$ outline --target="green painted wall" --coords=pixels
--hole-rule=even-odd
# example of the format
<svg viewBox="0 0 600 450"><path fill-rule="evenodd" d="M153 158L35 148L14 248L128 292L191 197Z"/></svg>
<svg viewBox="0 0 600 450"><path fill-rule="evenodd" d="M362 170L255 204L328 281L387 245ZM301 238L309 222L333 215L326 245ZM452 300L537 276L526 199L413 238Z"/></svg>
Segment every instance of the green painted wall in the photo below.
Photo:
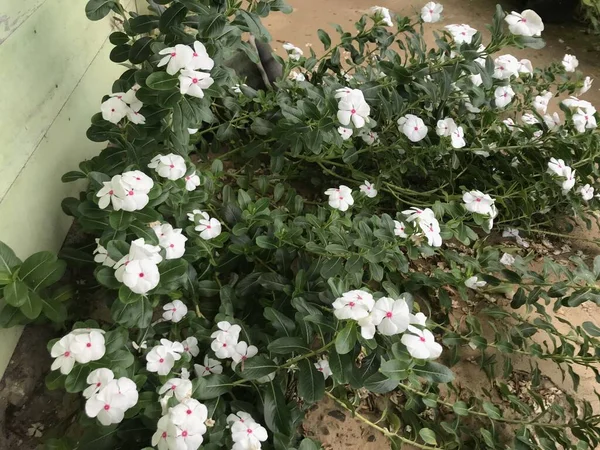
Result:
<svg viewBox="0 0 600 450"><path fill-rule="evenodd" d="M102 146L88 141L85 135L91 115L99 111L101 96L110 91L112 82L126 69L109 61L108 55L112 47L107 38L112 29L112 21L107 18L98 22L90 22L84 15L85 0L0 0L0 239L12 247L19 257L24 258L34 252L43 250L58 251L72 222L60 209L61 200L81 189L82 185L61 183L60 178L65 171L77 169L78 162L97 153ZM0 330L0 379L4 372L21 332L20 328Z"/></svg>

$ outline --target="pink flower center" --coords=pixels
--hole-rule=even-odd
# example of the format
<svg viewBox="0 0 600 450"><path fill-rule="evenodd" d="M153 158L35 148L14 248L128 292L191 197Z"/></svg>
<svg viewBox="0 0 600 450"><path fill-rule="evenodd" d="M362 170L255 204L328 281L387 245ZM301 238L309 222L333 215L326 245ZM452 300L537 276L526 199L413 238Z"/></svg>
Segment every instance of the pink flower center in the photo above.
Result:
<svg viewBox="0 0 600 450"><path fill-rule="evenodd" d="M87 348L89 348L93 345L92 344L88 342L86 345Z"/></svg>
<svg viewBox="0 0 600 450"><path fill-rule="evenodd" d="M319 367L317 370L321 372L323 372L323 368Z"/></svg>
<svg viewBox="0 0 600 450"><path fill-rule="evenodd" d="M164 363L164 359L162 358L160 358L159 361L159 363Z"/></svg>
<svg viewBox="0 0 600 450"><path fill-rule="evenodd" d="M355 114L356 112L355 108L354 110L353 108L351 111L351 114Z"/></svg>
<svg viewBox="0 0 600 450"><path fill-rule="evenodd" d="M426 342L426 339L423 337L421 337L419 338L421 342Z"/></svg>
<svg viewBox="0 0 600 450"><path fill-rule="evenodd" d="M110 405L106 404L105 403L104 410L108 411L109 409L110 411Z"/></svg>
<svg viewBox="0 0 600 450"><path fill-rule="evenodd" d="M162 434L162 438L165 439L167 438L167 432L163 432Z"/></svg>
<svg viewBox="0 0 600 450"><path fill-rule="evenodd" d="M134 191L132 190L131 189L128 193L129 196L133 196L134 195Z"/></svg>
<svg viewBox="0 0 600 450"><path fill-rule="evenodd" d="M175 57L176 56L176 52L172 52L170 55L172 56L170 57Z"/></svg>
<svg viewBox="0 0 600 450"><path fill-rule="evenodd" d="M197 78L193 78L192 81L192 83L196 84L198 81L198 79Z"/></svg>
<svg viewBox="0 0 600 450"><path fill-rule="evenodd" d="M207 225L206 228L207 229L211 229L211 225Z"/></svg>
<svg viewBox="0 0 600 450"><path fill-rule="evenodd" d="M175 167L172 163L169 167L172 169Z"/></svg>
<svg viewBox="0 0 600 450"><path fill-rule="evenodd" d="M193 57L197 57L198 55L195 51L193 54Z"/></svg>
<svg viewBox="0 0 600 450"><path fill-rule="evenodd" d="M188 409L186 412L186 414L191 415L192 414L192 410Z"/></svg>
<svg viewBox="0 0 600 450"><path fill-rule="evenodd" d="M115 109L113 108L112 107L111 112L115 112Z"/></svg>
<svg viewBox="0 0 600 450"><path fill-rule="evenodd" d="M189 181L190 180L190 176L186 176L185 179L187 181Z"/></svg>
<svg viewBox="0 0 600 450"><path fill-rule="evenodd" d="M139 277L142 278L144 277L144 273L142 271L140 274L139 272Z"/></svg>
<svg viewBox="0 0 600 450"><path fill-rule="evenodd" d="M189 352L189 347L184 347L184 351L187 352Z"/></svg>
<svg viewBox="0 0 600 450"><path fill-rule="evenodd" d="M227 344L225 343L223 343L222 347L225 348L227 347Z"/></svg>
<svg viewBox="0 0 600 450"><path fill-rule="evenodd" d="M477 202L481 202L481 198L476 198L475 202L476 201Z"/></svg>
<svg viewBox="0 0 600 450"><path fill-rule="evenodd" d="M177 385L176 387L176 385L172 385L171 388L171 390L176 390Z"/></svg>
<svg viewBox="0 0 600 450"><path fill-rule="evenodd" d="M241 356L243 357L241 358L243 362L244 361L247 360L247 356L243 355L245 356Z"/></svg>
<svg viewBox="0 0 600 450"><path fill-rule="evenodd" d="M111 191L110 189L109 194L111 197L114 193L114 191L112 190Z"/></svg>
<svg viewBox="0 0 600 450"><path fill-rule="evenodd" d="M172 312L176 312L177 310L178 309L174 308L173 307Z"/></svg>
<svg viewBox="0 0 600 450"><path fill-rule="evenodd" d="M430 9L429 11L432 15L434 13L433 9Z"/></svg>
<svg viewBox="0 0 600 450"><path fill-rule="evenodd" d="M174 244L170 244L169 246L170 248L174 248L175 247Z"/></svg>
<svg viewBox="0 0 600 450"><path fill-rule="evenodd" d="M500 70L504 70L504 67L502 66L499 67Z"/></svg>
<svg viewBox="0 0 600 450"><path fill-rule="evenodd" d="M349 305L351 308L355 306L355 303L353 302L349 302Z"/></svg>
<svg viewBox="0 0 600 450"><path fill-rule="evenodd" d="M414 131L418 131L419 130L418 126L415 126L414 129Z"/></svg>
<svg viewBox="0 0 600 450"><path fill-rule="evenodd" d="M182 433L183 438L184 437L187 437L188 436L188 432L184 430Z"/></svg>
<svg viewBox="0 0 600 450"><path fill-rule="evenodd" d="M386 315L387 318L392 318L393 315L392 312L387 312Z"/></svg>
<svg viewBox="0 0 600 450"><path fill-rule="evenodd" d="M96 387L100 387L102 383L98 382L96 385Z"/></svg>
<svg viewBox="0 0 600 450"><path fill-rule="evenodd" d="M248 427L247 432L248 434L252 434L253 432L253 430L249 428Z"/></svg>
<svg viewBox="0 0 600 450"><path fill-rule="evenodd" d="M68 357L70 356L70 352L68 351L66 351L63 355L64 357Z"/></svg>

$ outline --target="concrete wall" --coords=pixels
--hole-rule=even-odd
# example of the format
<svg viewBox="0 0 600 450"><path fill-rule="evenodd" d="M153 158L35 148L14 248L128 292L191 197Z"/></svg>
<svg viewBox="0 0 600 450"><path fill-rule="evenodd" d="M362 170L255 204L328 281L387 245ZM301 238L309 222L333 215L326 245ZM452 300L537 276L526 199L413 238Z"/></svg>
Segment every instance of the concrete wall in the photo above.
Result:
<svg viewBox="0 0 600 450"><path fill-rule="evenodd" d="M60 200L80 190L81 185L61 183L60 176L67 171L76 169L79 162L96 154L102 146L88 141L85 135L91 116L99 111L101 96L109 92L113 81L126 69L111 62L108 57L112 46L107 40L113 24L109 18L96 22L88 21L84 11L86 0L0 0L0 239L12 247L19 257L24 258L37 251L45 250L58 251L72 221L60 209ZM4 372L21 332L20 328L0 330L0 379Z"/></svg>

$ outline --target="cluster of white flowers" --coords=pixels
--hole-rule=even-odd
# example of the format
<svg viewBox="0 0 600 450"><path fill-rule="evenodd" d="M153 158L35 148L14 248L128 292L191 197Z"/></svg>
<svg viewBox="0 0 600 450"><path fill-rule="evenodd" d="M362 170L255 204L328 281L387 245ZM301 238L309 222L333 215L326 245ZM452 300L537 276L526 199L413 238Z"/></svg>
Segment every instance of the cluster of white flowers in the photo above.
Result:
<svg viewBox="0 0 600 450"><path fill-rule="evenodd" d="M178 44L174 47L166 48L160 51L159 54L164 56L159 62L157 66L160 67L167 65L166 72L172 76L180 72L179 76L180 90L181 94L185 94L199 98L203 98L204 94L203 90L209 88L214 82L209 73L199 71L201 70L210 72L214 66L214 62L209 56L204 45L198 41L193 42L193 50L189 45Z"/></svg>
<svg viewBox="0 0 600 450"><path fill-rule="evenodd" d="M265 428L263 427L254 420L251 415L242 411L240 411L235 414L230 414L227 418L227 424L231 429L232 437L234 444L231 450L260 450L262 445L261 443L268 439L268 434Z"/></svg>
<svg viewBox="0 0 600 450"><path fill-rule="evenodd" d="M160 253L161 247L146 244L144 238L140 238L131 242L129 252L114 265L116 279L130 288L132 292L139 294L144 294L153 289L157 286L160 280L160 274L157 266L162 260Z"/></svg>
<svg viewBox="0 0 600 450"><path fill-rule="evenodd" d="M406 347L411 356L420 359L435 359L441 355L442 347L435 340L433 335L429 330L416 327L413 325L425 326L426 318L422 313L415 315L410 313L407 300L412 300L412 296L408 293L403 293L397 300L387 297L383 297L375 301L371 294L362 290L354 290L345 293L332 304L335 316L340 320L355 320L361 328L361 335L366 339L372 339L376 332L386 336L393 336L408 331L412 334L403 334L401 341Z"/></svg>
<svg viewBox="0 0 600 450"><path fill-rule="evenodd" d="M407 114L397 120L398 129L412 142L419 142L427 136L428 128L424 123L422 119L412 114Z"/></svg>
<svg viewBox="0 0 600 450"><path fill-rule="evenodd" d="M136 93L139 89L140 85L136 84L125 93L119 92L111 94L109 99L102 103L101 110L103 119L115 124L116 124L126 117L134 124L145 124L145 119L143 115L139 113L140 109L143 107L143 103L136 97Z"/></svg>
<svg viewBox="0 0 600 450"><path fill-rule="evenodd" d="M119 423L123 420L125 412L137 404L139 396L135 382L125 376L115 380L114 372L107 368L100 368L93 371L88 375L87 380L88 386L83 393L84 397L88 399L85 405L85 410L87 415L92 418L96 417L102 425L107 426L114 424Z"/></svg>
<svg viewBox="0 0 600 450"><path fill-rule="evenodd" d="M353 129L348 127L352 125L358 130L370 122L370 107L365 100L363 92L359 89L341 88L336 91L335 97L338 99L338 109L337 116L338 120L342 126L337 129L344 140L349 139L353 133Z"/></svg>
<svg viewBox="0 0 600 450"><path fill-rule="evenodd" d="M394 26L392 21L390 12L388 8L378 6L374 6L369 9L370 17L376 22L380 22L386 26Z"/></svg>
<svg viewBox="0 0 600 450"><path fill-rule="evenodd" d="M193 191L200 185L200 179L195 170L189 171L183 157L172 153L171 154L165 155L160 154L154 157L148 165L148 168L154 169L159 176L172 180L178 180L184 177L186 190Z"/></svg>
<svg viewBox="0 0 600 450"><path fill-rule="evenodd" d="M200 237L205 240L209 240L215 238L221 234L222 228L221 223L215 218L211 218L206 212L199 210L193 210L192 213L187 214L189 220L195 224L196 224L195 229L196 231L200 232Z"/></svg>
<svg viewBox="0 0 600 450"><path fill-rule="evenodd" d="M169 409L167 413L162 416L157 425L157 429L152 438L152 445L158 448L158 450L197 450L203 442L203 436L207 430L205 423L208 419L208 410L205 405L192 398L184 398L179 404Z"/></svg>
<svg viewBox="0 0 600 450"><path fill-rule="evenodd" d="M411 223L416 224L420 229L427 239L430 246L436 247L440 247L442 243L440 224L436 218L434 212L429 208L422 209L415 207L411 207L411 208L402 212L402 214L406 216L406 220ZM395 220L395 235L402 237L407 237L405 230L404 224Z"/></svg>
<svg viewBox="0 0 600 450"><path fill-rule="evenodd" d="M498 213L497 209L495 205L495 201L489 194L485 194L478 190L472 190L474 191L467 192L463 194L463 205L467 211L483 215L488 217L488 227L490 230L493 226L493 222Z"/></svg>
<svg viewBox="0 0 600 450"><path fill-rule="evenodd" d="M574 187L575 183L575 173L577 172L567 165L565 163L562 159L551 158L548 164L548 173L553 174L559 177L558 183L561 185L563 194L567 193Z"/></svg>
<svg viewBox="0 0 600 450"><path fill-rule="evenodd" d="M441 15L443 11L443 5L433 2L428 2L422 7L421 12L421 19L426 23L433 23L437 22L441 19Z"/></svg>
<svg viewBox="0 0 600 450"><path fill-rule="evenodd" d="M331 188L325 191L325 195L329 196L328 201L329 205L333 208L342 211L347 211L349 207L354 204L354 199L352 195L352 189L344 185L341 185L337 188Z"/></svg>
<svg viewBox="0 0 600 450"><path fill-rule="evenodd" d="M290 60L297 61L301 60L300 59L303 55L303 51L299 48L288 42L283 44L283 47L286 51Z"/></svg>
<svg viewBox="0 0 600 450"><path fill-rule="evenodd" d="M72 370L75 363L86 364L92 361L100 360L106 352L105 345L104 331L100 329L78 328L65 335L53 345L50 351L52 357L55 358L51 366L51 370L58 370L65 375L69 374Z"/></svg>
<svg viewBox="0 0 600 450"><path fill-rule="evenodd" d="M99 198L98 205L100 209L105 209L110 203L115 211L123 210L129 212L143 209L148 204L149 200L148 195L154 184L153 180L145 174L138 170L126 172L120 175L116 175L112 177L111 181L103 182L103 186L95 195Z"/></svg>
<svg viewBox="0 0 600 450"><path fill-rule="evenodd" d="M241 331L241 327L236 324L232 324L226 321L221 321L217 323L218 330L211 334L212 341L211 348L214 352L217 358L222 359L232 358L233 362L232 367L235 367L238 363L242 363L248 359L254 356L258 353L257 347L248 344L247 342L239 340L239 335Z"/></svg>
<svg viewBox="0 0 600 450"><path fill-rule="evenodd" d="M590 102L573 97L571 97L562 101L562 104L568 107L573 113L572 118L573 124L579 133L583 133L587 129L595 129L597 126L597 122L595 117L596 111L595 107Z"/></svg>
<svg viewBox="0 0 600 450"><path fill-rule="evenodd" d="M451 144L453 148L461 148L465 147L466 143L464 139L464 131L462 127L456 125L455 121L451 118L446 118L437 122L436 133L441 137L451 137Z"/></svg>
<svg viewBox="0 0 600 450"><path fill-rule="evenodd" d="M181 354L185 352L183 343L175 341L175 342L165 339L160 339L160 345L155 346L146 354L146 369L150 372L156 373L161 376L168 375L174 367L175 361L181 360Z"/></svg>
<svg viewBox="0 0 600 450"><path fill-rule="evenodd" d="M182 233L182 229L174 229L171 224L167 223L153 226L152 228L159 240L159 246L165 249L165 260L181 258L185 252L185 243L188 239Z"/></svg>

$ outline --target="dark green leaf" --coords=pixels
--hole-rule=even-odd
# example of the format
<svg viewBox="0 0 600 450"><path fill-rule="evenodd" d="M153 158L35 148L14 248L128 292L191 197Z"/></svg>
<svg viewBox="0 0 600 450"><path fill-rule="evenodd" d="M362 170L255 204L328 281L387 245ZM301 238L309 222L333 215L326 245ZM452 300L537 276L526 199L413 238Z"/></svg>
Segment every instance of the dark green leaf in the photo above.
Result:
<svg viewBox="0 0 600 450"><path fill-rule="evenodd" d="M65 304L58 299L47 299L41 298L42 304L42 310L44 315L53 322L58 323L64 322L67 318L67 310Z"/></svg>
<svg viewBox="0 0 600 450"><path fill-rule="evenodd" d="M193 390L192 397L201 400L207 400L216 398L231 390L231 380L226 375L220 374L212 374L205 377L200 377L193 380Z"/></svg>
<svg viewBox="0 0 600 450"><path fill-rule="evenodd" d="M67 376L65 380L65 390L70 393L75 393L82 392L87 386L86 380L90 372L90 368L85 365L76 364L71 371Z"/></svg>
<svg viewBox="0 0 600 450"><path fill-rule="evenodd" d="M301 354L308 353L311 351L300 337L282 337L271 342L268 346L268 351L280 355L290 355L293 353Z"/></svg>
<svg viewBox="0 0 600 450"><path fill-rule="evenodd" d="M143 297L143 300L133 303L126 304L115 300L111 308L111 315L114 321L128 328L145 328L150 325L152 318L152 308L148 299Z"/></svg>
<svg viewBox="0 0 600 450"><path fill-rule="evenodd" d="M285 434L289 434L291 427L291 421L289 409L286 404L285 396L279 384L272 381L265 385L265 388L263 398L263 406L265 421L265 423L272 432L279 432Z"/></svg>
<svg viewBox="0 0 600 450"><path fill-rule="evenodd" d="M160 263L159 266L160 277L161 283L170 283L181 280L187 272L187 262L182 259L173 259L171 260L166 260Z"/></svg>
<svg viewBox="0 0 600 450"><path fill-rule="evenodd" d="M343 355L350 352L353 348L357 339L357 335L356 328L353 321L349 321L344 328L337 335L335 341L335 347L338 354Z"/></svg>
<svg viewBox="0 0 600 450"><path fill-rule="evenodd" d="M417 375L426 379L431 382L436 383L448 383L454 380L454 373L447 367L441 364L432 361L428 361L425 365L421 366L415 366L412 371Z"/></svg>
<svg viewBox="0 0 600 450"><path fill-rule="evenodd" d="M304 438L301 442L298 448L298 450L319 450L322 448L321 445L312 439L308 438Z"/></svg>
<svg viewBox="0 0 600 450"><path fill-rule="evenodd" d="M280 333L290 336L294 331L296 327L295 322L291 319L279 311L274 308L266 307L263 313L264 317L271 322L272 326Z"/></svg>
<svg viewBox="0 0 600 450"><path fill-rule="evenodd" d="M128 57L131 63L136 64L140 64L146 61L150 57L152 53L151 46L154 41L151 37L142 37L135 42L131 47L129 51Z"/></svg>
<svg viewBox="0 0 600 450"><path fill-rule="evenodd" d="M127 304L134 303L142 300L144 297L140 294L133 293L127 286L123 285L119 288L119 299L122 303Z"/></svg>
<svg viewBox="0 0 600 450"><path fill-rule="evenodd" d="M325 382L323 374L317 370L312 362L306 359L302 359L298 364L299 369L298 376L298 384L297 388L299 397L308 403L314 403L320 400L324 396L325 388Z"/></svg>
<svg viewBox="0 0 600 450"><path fill-rule="evenodd" d="M254 380L269 375L278 369L278 365L264 355L258 355L247 360L242 364L237 364L235 371L243 378L250 380Z"/></svg>
<svg viewBox="0 0 600 450"><path fill-rule="evenodd" d="M115 5L114 0L89 0L85 8L86 15L90 20L95 21L100 20L109 14L109 13L114 6Z"/></svg>
<svg viewBox="0 0 600 450"><path fill-rule="evenodd" d="M26 299L26 300L20 308L22 313L28 318L32 320L37 318L41 314L43 306L43 303L39 295L34 292L30 291Z"/></svg>
<svg viewBox="0 0 600 450"><path fill-rule="evenodd" d="M114 47L111 51L109 56L110 60L116 63L121 63L127 61L129 58L129 52L131 48L129 44L121 44L123 45L118 45Z"/></svg>
<svg viewBox="0 0 600 450"><path fill-rule="evenodd" d="M381 365L380 370L382 373L391 379L400 381L406 379L408 376L408 369L409 365L408 361L404 361L399 359L394 359L385 362Z"/></svg>
<svg viewBox="0 0 600 450"><path fill-rule="evenodd" d="M588 321L584 322L583 322L582 326L585 331L591 336L596 337L600 337L600 328L593 323Z"/></svg>
<svg viewBox="0 0 600 450"><path fill-rule="evenodd" d="M150 75L146 79L146 85L150 88L156 90L171 90L177 87L179 82L178 78L161 71L162 72L155 72Z"/></svg>
<svg viewBox="0 0 600 450"><path fill-rule="evenodd" d="M21 264L21 259L17 258L15 254L10 247L9 247L4 243L0 240L0 273L12 274L14 269L17 265Z"/></svg>
<svg viewBox="0 0 600 450"><path fill-rule="evenodd" d="M24 261L20 269L19 274L20 279L26 283L32 290L37 291L53 284L61 279L66 269L66 262L57 259L56 255L50 252L40 252L32 255Z"/></svg>
<svg viewBox="0 0 600 450"><path fill-rule="evenodd" d="M159 17L154 15L140 15L129 19L129 26L134 33L139 34L148 33L158 27Z"/></svg>
<svg viewBox="0 0 600 450"><path fill-rule="evenodd" d="M159 28L161 32L165 33L170 32L172 27L178 27L182 22L184 20L188 10L184 5L178 2L174 2L168 9L164 11L159 20Z"/></svg>
<svg viewBox="0 0 600 450"><path fill-rule="evenodd" d="M327 50L330 48L331 44L331 39L329 35L324 30L320 29L318 29L318 36L320 40L323 44L324 45L324 49Z"/></svg>
<svg viewBox="0 0 600 450"><path fill-rule="evenodd" d="M19 280L15 280L4 287L3 291L4 299L8 305L16 307L21 307L27 300L29 293L29 289L26 284Z"/></svg>

